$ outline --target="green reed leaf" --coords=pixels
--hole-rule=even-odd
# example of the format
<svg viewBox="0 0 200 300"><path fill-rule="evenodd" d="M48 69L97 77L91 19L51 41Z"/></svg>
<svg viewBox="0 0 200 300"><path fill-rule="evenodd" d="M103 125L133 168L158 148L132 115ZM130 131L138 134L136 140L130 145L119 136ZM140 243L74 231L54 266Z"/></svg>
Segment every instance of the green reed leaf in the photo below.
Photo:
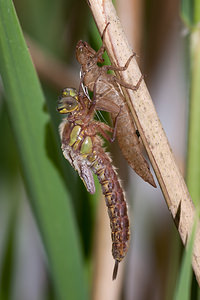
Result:
<svg viewBox="0 0 200 300"><path fill-rule="evenodd" d="M48 115L44 109L44 98L23 37L12 2L9 0L0 0L0 69L6 96L6 102L16 142L16 148L12 149L13 152L18 151L25 183L44 243L48 255L50 268L55 288L57 295L56 299L88 299L86 283L84 276L81 248L69 195L66 189L58 164L58 145L56 145L51 123Z"/></svg>

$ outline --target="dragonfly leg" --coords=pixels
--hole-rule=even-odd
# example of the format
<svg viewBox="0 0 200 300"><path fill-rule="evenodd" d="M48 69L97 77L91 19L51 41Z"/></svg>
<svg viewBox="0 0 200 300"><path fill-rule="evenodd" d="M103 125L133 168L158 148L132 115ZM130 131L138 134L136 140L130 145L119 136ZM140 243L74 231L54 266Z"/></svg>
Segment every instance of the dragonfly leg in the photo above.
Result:
<svg viewBox="0 0 200 300"><path fill-rule="evenodd" d="M111 143L114 141L112 136L112 139L105 131L105 130L107 131L114 132L113 128L112 128L109 126L103 123L99 123L101 124L97 124L97 132L102 135L105 139Z"/></svg>
<svg viewBox="0 0 200 300"><path fill-rule="evenodd" d="M107 72L108 70L117 71L125 71L128 67L132 58L136 56L136 55L135 51L129 58L126 63L123 67L110 65L106 65L101 68Z"/></svg>
<svg viewBox="0 0 200 300"><path fill-rule="evenodd" d="M115 76L113 76L113 80L120 84L122 86L126 88L130 89L134 91L137 91L140 86L142 81L144 77L142 74L136 85L133 85L125 82L121 79L120 79Z"/></svg>
<svg viewBox="0 0 200 300"><path fill-rule="evenodd" d="M108 125L104 123L97 124L98 132L107 140L112 143L115 141L117 129L117 123L119 115L121 111L121 106L120 109L116 117L115 118L114 123L114 127L112 128ZM113 133L112 137L111 137L104 131L108 131L112 133Z"/></svg>
<svg viewBox="0 0 200 300"><path fill-rule="evenodd" d="M116 137L117 129L118 118L121 112L122 105L121 107L120 105L119 110L119 111L117 115L114 120L114 124L112 125L114 125L113 130L113 135L111 139L111 142L115 142L114 141Z"/></svg>
<svg viewBox="0 0 200 300"><path fill-rule="evenodd" d="M105 40L105 35L107 28L110 23L111 22L108 22L105 27L102 34L101 39L102 37L102 45L95 55L96 59L97 57L98 62L104 63L102 62L104 61L102 57L102 56L105 50L105 45L104 38Z"/></svg>
<svg viewBox="0 0 200 300"><path fill-rule="evenodd" d="M105 33L106 31L108 26L110 25L110 22L108 22L105 27L102 34L101 38L102 38L103 43L104 45Z"/></svg>

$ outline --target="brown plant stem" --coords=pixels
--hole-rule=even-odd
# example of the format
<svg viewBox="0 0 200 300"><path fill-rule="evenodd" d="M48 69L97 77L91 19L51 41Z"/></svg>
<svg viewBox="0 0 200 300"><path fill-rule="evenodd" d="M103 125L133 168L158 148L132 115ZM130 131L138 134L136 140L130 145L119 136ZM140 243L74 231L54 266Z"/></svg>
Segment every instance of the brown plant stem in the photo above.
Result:
<svg viewBox="0 0 200 300"><path fill-rule="evenodd" d="M128 89L124 91L128 104L141 137L158 180L167 204L174 220L184 245L186 245L194 222L195 214L195 209L184 180L177 166L166 136L159 119L144 80L136 92ZM106 50L113 64L120 66L124 66L126 62L133 52L129 45L111 0L89 0L88 2L98 28L101 34L107 23L110 22L105 37ZM198 282L200 285L200 224L198 223L194 245L192 261L193 268ZM118 74L117 75L126 82L135 85L141 75L139 68L135 59L133 58L128 69Z"/></svg>

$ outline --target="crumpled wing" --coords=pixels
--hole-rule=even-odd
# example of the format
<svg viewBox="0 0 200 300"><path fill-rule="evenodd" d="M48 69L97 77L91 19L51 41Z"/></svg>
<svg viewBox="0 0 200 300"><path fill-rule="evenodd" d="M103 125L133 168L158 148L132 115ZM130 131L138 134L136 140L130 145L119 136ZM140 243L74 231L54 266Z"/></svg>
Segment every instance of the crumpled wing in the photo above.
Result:
<svg viewBox="0 0 200 300"><path fill-rule="evenodd" d="M94 194L95 192L95 187L93 175L91 170L87 165L87 163L85 159L80 155L74 152L70 146L66 144L63 143L62 146L63 154L65 158L69 161L72 166L78 173L84 184L86 188L89 193Z"/></svg>
<svg viewBox="0 0 200 300"><path fill-rule="evenodd" d="M91 170L86 164L82 164L80 167L80 171L79 175L83 181L86 188L89 193L94 194L95 192L95 187L93 175Z"/></svg>

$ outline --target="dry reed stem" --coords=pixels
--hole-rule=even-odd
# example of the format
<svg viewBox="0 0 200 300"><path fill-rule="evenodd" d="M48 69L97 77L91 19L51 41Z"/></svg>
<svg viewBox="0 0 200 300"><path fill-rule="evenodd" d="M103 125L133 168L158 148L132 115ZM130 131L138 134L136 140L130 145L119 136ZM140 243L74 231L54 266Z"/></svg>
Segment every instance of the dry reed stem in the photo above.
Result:
<svg viewBox="0 0 200 300"><path fill-rule="evenodd" d="M195 209L184 180L177 166L166 136L154 107L153 103L144 81L143 81L136 93L129 89L125 90L126 97L135 122L138 129L161 188L169 209L175 222L184 245L187 243L194 221L195 215ZM120 66L124 65L133 52L129 45L111 0L89 0L88 2L98 28L101 34L107 23L110 22L105 37L106 50L113 64ZM194 245L192 263L197 280L200 286L200 223L198 223ZM135 85L140 77L141 73L135 59L133 59L130 64L129 69L118 74L125 82Z"/></svg>

